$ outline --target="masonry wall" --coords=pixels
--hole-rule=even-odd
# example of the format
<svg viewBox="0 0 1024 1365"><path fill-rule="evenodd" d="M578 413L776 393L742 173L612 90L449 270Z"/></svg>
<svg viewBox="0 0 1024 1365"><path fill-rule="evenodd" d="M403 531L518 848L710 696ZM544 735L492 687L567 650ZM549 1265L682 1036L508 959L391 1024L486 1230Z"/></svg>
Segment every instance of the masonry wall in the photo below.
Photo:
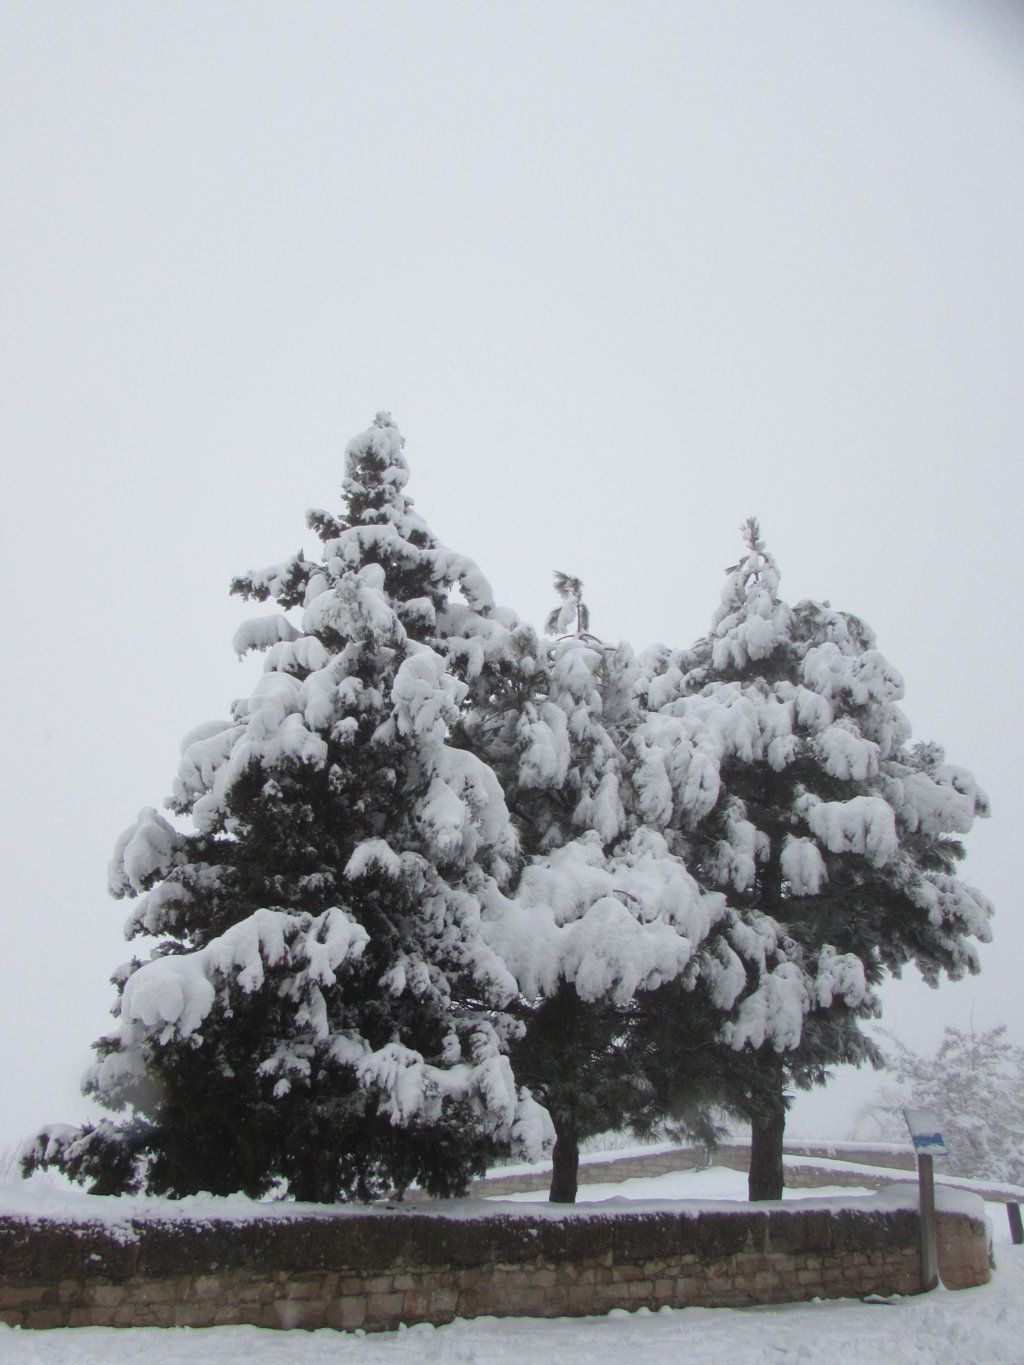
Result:
<svg viewBox="0 0 1024 1365"><path fill-rule="evenodd" d="M147 1218L112 1227L0 1218L0 1321L25 1327L253 1324L268 1327L379 1329L486 1314L599 1315L614 1307L738 1306L825 1297L916 1292L920 1285L918 1219L912 1211L883 1209L721 1211L567 1212L559 1216L462 1206L458 1217L418 1208L224 1223ZM989 1275L985 1222L962 1213L940 1214L940 1272L949 1288L983 1283Z"/></svg>
<svg viewBox="0 0 1024 1365"><path fill-rule="evenodd" d="M629 1178L651 1178L675 1171L694 1169L702 1154L690 1146L621 1156L612 1152L599 1161L584 1157L579 1167L578 1180L581 1185L608 1182L616 1183ZM786 1141L786 1155L824 1156L887 1168L914 1171L917 1165L912 1150L905 1153L864 1147L850 1148ZM470 1194L478 1198L493 1197L548 1188L551 1170L504 1174L499 1166L489 1175L471 1184ZM746 1171L749 1165L750 1153L747 1145L723 1144L714 1149L713 1164ZM845 1184L881 1188L890 1182L884 1177L871 1177L862 1172L847 1173L829 1170L828 1184ZM812 1187L823 1182L820 1173L795 1167L786 1167L785 1182L788 1187Z"/></svg>

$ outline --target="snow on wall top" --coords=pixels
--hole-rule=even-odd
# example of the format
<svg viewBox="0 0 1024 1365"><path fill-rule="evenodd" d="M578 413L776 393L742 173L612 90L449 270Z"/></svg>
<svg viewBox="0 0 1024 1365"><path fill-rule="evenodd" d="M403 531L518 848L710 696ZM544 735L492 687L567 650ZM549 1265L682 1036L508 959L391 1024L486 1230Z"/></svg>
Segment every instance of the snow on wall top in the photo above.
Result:
<svg viewBox="0 0 1024 1365"><path fill-rule="evenodd" d="M262 1203L239 1196L217 1197L205 1194L174 1200L137 1196L96 1196L12 1178L0 1179L0 1218L20 1221L102 1225L122 1240L132 1240L136 1223L244 1223L267 1220L332 1219L368 1215L391 1218L412 1216L457 1221L520 1219L527 1222L603 1219L658 1214L694 1218L708 1214L746 1216L756 1213L793 1216L809 1211L882 1213L918 1209L918 1192L916 1183L896 1183L875 1195L802 1199L793 1203L766 1201L755 1206L731 1201L631 1201L619 1199L571 1206L491 1200L444 1200L435 1204L377 1205L348 1204L330 1206L283 1201ZM984 1203L977 1194L940 1185L935 1190L938 1211L984 1219Z"/></svg>

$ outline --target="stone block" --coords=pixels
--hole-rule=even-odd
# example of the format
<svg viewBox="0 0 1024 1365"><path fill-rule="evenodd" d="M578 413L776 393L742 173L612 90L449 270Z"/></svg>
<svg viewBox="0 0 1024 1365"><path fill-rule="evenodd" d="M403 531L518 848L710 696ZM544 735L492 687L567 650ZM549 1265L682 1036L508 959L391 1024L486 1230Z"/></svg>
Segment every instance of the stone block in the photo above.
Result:
<svg viewBox="0 0 1024 1365"><path fill-rule="evenodd" d="M217 1302L222 1304L226 1302L243 1312L251 1312L273 1299L271 1295L264 1296L261 1285L256 1284L248 1284L239 1289L233 1289Z"/></svg>
<svg viewBox="0 0 1024 1365"><path fill-rule="evenodd" d="M259 1305L251 1315L248 1320L251 1325L263 1328L279 1328L281 1325L273 1302Z"/></svg>
<svg viewBox="0 0 1024 1365"><path fill-rule="evenodd" d="M20 1286L14 1285L5 1287L0 1286L0 1298L5 1310L9 1308L14 1309L33 1305L53 1302L56 1297L55 1287L46 1285L36 1285Z"/></svg>
<svg viewBox="0 0 1024 1365"><path fill-rule="evenodd" d="M95 1325L122 1327L131 1327L136 1325L141 1310L138 1305L122 1304L103 1311L104 1316L100 1316L98 1312L94 1313L93 1321ZM174 1326L173 1313L169 1306L162 1310L149 1310L153 1316L157 1316L160 1320L148 1325Z"/></svg>
<svg viewBox="0 0 1024 1365"><path fill-rule="evenodd" d="M598 1292L611 1303L621 1304L624 1300L628 1300L635 1292L629 1282L615 1281L599 1287L594 1285L592 1292Z"/></svg>
<svg viewBox="0 0 1024 1365"><path fill-rule="evenodd" d="M279 1297L270 1305L276 1318L274 1325L286 1329L304 1328L309 1329L317 1328L325 1325L325 1305L320 1301L313 1299L292 1299Z"/></svg>
<svg viewBox="0 0 1024 1365"><path fill-rule="evenodd" d="M332 1301L325 1306L324 1315L325 1325L339 1330L353 1331L364 1326L366 1318L364 1301L351 1298Z"/></svg>
<svg viewBox="0 0 1024 1365"><path fill-rule="evenodd" d="M120 1303L146 1305L153 1303L164 1303L174 1301L186 1295L190 1289L190 1281L148 1279L142 1280L132 1279L116 1287L121 1291ZM95 1288L91 1295L93 1302L101 1302L95 1296Z"/></svg>
<svg viewBox="0 0 1024 1365"><path fill-rule="evenodd" d="M404 1296L399 1293L390 1292L369 1295L366 1300L366 1322L373 1324L398 1323L400 1319Z"/></svg>
<svg viewBox="0 0 1024 1365"><path fill-rule="evenodd" d="M372 1295L389 1292L392 1288L393 1282L393 1275L377 1275L362 1280L360 1288L363 1294Z"/></svg>
<svg viewBox="0 0 1024 1365"><path fill-rule="evenodd" d="M981 1223L963 1216L939 1213L937 1220L938 1267L943 1284L949 1289L958 1289L988 1282L990 1274L986 1232Z"/></svg>
<svg viewBox="0 0 1024 1365"><path fill-rule="evenodd" d="M415 1289L403 1292L402 1320L407 1322L431 1321L432 1298L430 1294L419 1289Z"/></svg>
<svg viewBox="0 0 1024 1365"><path fill-rule="evenodd" d="M743 1267L745 1271L752 1273L777 1272L777 1258L772 1255L752 1255L744 1258Z"/></svg>
<svg viewBox="0 0 1024 1365"><path fill-rule="evenodd" d="M718 1282L730 1280L735 1277L738 1272L733 1260L729 1258L729 1260L713 1261L703 1267L705 1277L710 1281Z"/></svg>
<svg viewBox="0 0 1024 1365"><path fill-rule="evenodd" d="M324 1299L327 1295L323 1281L323 1276L319 1274L294 1276L284 1287L288 1300L301 1300Z"/></svg>
<svg viewBox="0 0 1024 1365"><path fill-rule="evenodd" d="M66 1314L66 1327L87 1327L96 1325L96 1315L93 1309L89 1307L69 1307Z"/></svg>
<svg viewBox="0 0 1024 1365"><path fill-rule="evenodd" d="M117 1305L126 1300L127 1296L125 1285L93 1281L84 1291L80 1291L75 1297L79 1302L104 1307Z"/></svg>
<svg viewBox="0 0 1024 1365"><path fill-rule="evenodd" d="M565 1307L565 1314L573 1316L586 1316L600 1314L607 1312L609 1307L616 1306L607 1302L606 1289L596 1292L593 1288L582 1287L566 1291L564 1303Z"/></svg>
<svg viewBox="0 0 1024 1365"><path fill-rule="evenodd" d="M477 1312L496 1312L503 1316L536 1316L540 1317L552 1315L552 1301L549 1296L537 1290L522 1286L517 1286L501 1298L499 1303L482 1303L476 1308L470 1303L463 1304L460 1300L460 1316L464 1311L467 1315Z"/></svg>
<svg viewBox="0 0 1024 1365"><path fill-rule="evenodd" d="M707 1284L703 1276L679 1276L676 1282L675 1293L676 1302L679 1306L690 1305L698 1306L705 1303L707 1298Z"/></svg>
<svg viewBox="0 0 1024 1365"><path fill-rule="evenodd" d="M214 1326L243 1325L250 1324L259 1310L258 1305L252 1303L244 1305L236 1303L223 1304L216 1308L214 1318Z"/></svg>
<svg viewBox="0 0 1024 1365"><path fill-rule="evenodd" d="M218 1305L212 1300L180 1302L169 1307L170 1313L174 1326L184 1326L198 1328L213 1326ZM138 1310L134 1310L136 1316Z"/></svg>
<svg viewBox="0 0 1024 1365"><path fill-rule="evenodd" d="M25 1310L21 1324L26 1328L39 1329L51 1329L65 1326L68 1310L58 1305L51 1305L46 1307L38 1307Z"/></svg>

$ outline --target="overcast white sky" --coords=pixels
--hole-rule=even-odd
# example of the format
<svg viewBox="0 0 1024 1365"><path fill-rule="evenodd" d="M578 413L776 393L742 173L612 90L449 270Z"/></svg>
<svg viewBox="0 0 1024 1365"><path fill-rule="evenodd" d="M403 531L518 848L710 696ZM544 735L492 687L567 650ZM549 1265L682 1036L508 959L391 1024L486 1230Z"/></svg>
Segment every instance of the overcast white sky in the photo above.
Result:
<svg viewBox="0 0 1024 1365"><path fill-rule="evenodd" d="M0 11L0 411L5 470L0 552L5 586L0 911L0 1144L86 1111L76 1086L114 995L107 976L130 953L119 935L127 907L104 896L105 864L119 830L169 792L181 734L224 711L252 673L229 649L245 607L225 591L233 573L284 557L305 542L304 508L337 505L343 443L385 406L405 431L417 504L441 537L478 560L502 599L538 623L552 603L551 569L582 575L599 632L684 645L706 629L743 517L756 512L782 565L784 595L823 597L866 618L908 683L906 707L918 736L938 739L988 787L996 813L971 839L966 875L998 902L997 938L980 979L933 992L911 982L889 993L887 1023L916 1046L928 1046L945 1022L1008 1023L1023 1043L1021 880L1021 577L1024 387L1024 7L1012 0L736 0L356 3L6 0ZM841 1126L856 1092L847 1082L806 1112L803 1128Z"/></svg>

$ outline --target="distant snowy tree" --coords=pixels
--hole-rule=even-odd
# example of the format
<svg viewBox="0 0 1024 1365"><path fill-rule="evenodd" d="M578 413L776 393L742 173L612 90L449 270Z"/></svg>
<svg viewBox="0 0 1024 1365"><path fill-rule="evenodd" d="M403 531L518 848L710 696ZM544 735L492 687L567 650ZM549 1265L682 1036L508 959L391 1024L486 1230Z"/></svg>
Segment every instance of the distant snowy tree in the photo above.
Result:
<svg viewBox="0 0 1024 1365"><path fill-rule="evenodd" d="M809 600L790 607L778 596L779 572L754 520L746 524L744 557L731 569L709 633L687 652L650 651L640 689L649 711L635 738L636 764L648 768L646 816L653 824L685 835L688 867L702 887L724 892L734 912L730 943L761 963L755 987L742 993L722 1040L742 1056L724 1061L746 1088L753 1131L751 1198L780 1197L786 1083L817 1084L830 1064L872 1058L873 1048L857 1021L878 1012L873 989L885 974L915 962L929 984L978 970L973 939L988 940L991 904L955 875L964 835L988 804L968 771L948 764L935 744L910 744L910 726L898 706L903 679L876 649L872 632L857 618Z"/></svg>
<svg viewBox="0 0 1024 1365"><path fill-rule="evenodd" d="M529 1095L517 1096L505 1051L515 1025L505 1009L517 985L481 933L483 908L509 883L520 855L496 774L475 755L449 741L470 686L448 666L442 617L464 674L496 631L504 659L515 654L515 618L492 619L491 591L473 563L439 545L404 493L408 469L398 428L384 413L347 447L344 515L309 514L323 548L237 579L232 590L280 609L244 624L235 637L236 652L263 651L265 672L228 718L201 726L186 737L170 804L177 821L146 809L118 842L110 868L110 891L135 902L126 932L159 940L148 960L131 962L118 976L117 1029L101 1041L84 1089L121 1119L42 1135L32 1161L58 1166L102 1192L136 1188L180 1196L199 1190L260 1194L282 1182L299 1198L367 1197L417 1181L433 1193L459 1192L497 1143L543 1130Z"/></svg>
<svg viewBox="0 0 1024 1365"><path fill-rule="evenodd" d="M1024 1048L1007 1040L1005 1026L979 1031L946 1026L941 1043L933 1055L918 1054L889 1034L892 1050L889 1059L893 1080L881 1088L859 1117L858 1128L886 1138L908 1138L902 1111L907 1105L933 1109L938 1116L949 1155L941 1163L951 1174L1024 1184Z"/></svg>

